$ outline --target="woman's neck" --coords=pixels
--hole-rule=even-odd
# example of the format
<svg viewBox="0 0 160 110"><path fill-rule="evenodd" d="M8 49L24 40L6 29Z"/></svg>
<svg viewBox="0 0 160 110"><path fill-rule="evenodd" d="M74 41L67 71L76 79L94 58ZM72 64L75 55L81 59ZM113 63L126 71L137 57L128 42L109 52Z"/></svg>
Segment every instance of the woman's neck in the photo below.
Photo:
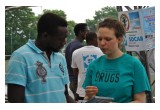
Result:
<svg viewBox="0 0 160 110"><path fill-rule="evenodd" d="M123 55L123 52L120 50L117 51L107 55L107 59L114 59L118 58Z"/></svg>

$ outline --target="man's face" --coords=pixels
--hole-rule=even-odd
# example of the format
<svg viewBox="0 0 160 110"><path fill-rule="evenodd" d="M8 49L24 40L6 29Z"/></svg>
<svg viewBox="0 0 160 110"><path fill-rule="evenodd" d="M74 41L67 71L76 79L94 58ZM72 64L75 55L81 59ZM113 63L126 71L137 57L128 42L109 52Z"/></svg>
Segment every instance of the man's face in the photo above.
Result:
<svg viewBox="0 0 160 110"><path fill-rule="evenodd" d="M57 52L61 51L59 50L62 49L65 44L66 44L66 40L68 31L67 32L67 27L58 27L58 31L57 34L51 35L53 36L49 35L48 43L47 46L48 44L47 48L52 51Z"/></svg>
<svg viewBox="0 0 160 110"><path fill-rule="evenodd" d="M82 38L85 39L86 37L86 35L89 31L89 27L87 25L84 30L81 31Z"/></svg>

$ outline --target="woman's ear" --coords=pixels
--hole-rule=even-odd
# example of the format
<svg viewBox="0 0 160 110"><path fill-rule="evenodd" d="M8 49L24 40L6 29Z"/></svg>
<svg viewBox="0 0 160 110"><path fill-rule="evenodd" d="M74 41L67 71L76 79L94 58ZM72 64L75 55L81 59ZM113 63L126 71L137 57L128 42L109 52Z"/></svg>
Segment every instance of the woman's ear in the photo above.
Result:
<svg viewBox="0 0 160 110"><path fill-rule="evenodd" d="M123 40L123 37L119 37L118 40L118 44L121 44Z"/></svg>

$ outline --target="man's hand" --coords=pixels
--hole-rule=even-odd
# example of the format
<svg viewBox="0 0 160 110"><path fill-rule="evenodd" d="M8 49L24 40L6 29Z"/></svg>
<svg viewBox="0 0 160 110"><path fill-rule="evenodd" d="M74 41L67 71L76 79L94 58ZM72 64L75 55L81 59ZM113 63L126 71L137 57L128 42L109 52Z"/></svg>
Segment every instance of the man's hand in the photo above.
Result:
<svg viewBox="0 0 160 110"><path fill-rule="evenodd" d="M67 103L76 103L74 99L73 101L73 98L69 95L68 91L68 87L66 83L65 88L65 92L64 93L66 97Z"/></svg>
<svg viewBox="0 0 160 110"><path fill-rule="evenodd" d="M76 102L71 96L67 95L66 94L67 103L76 103Z"/></svg>

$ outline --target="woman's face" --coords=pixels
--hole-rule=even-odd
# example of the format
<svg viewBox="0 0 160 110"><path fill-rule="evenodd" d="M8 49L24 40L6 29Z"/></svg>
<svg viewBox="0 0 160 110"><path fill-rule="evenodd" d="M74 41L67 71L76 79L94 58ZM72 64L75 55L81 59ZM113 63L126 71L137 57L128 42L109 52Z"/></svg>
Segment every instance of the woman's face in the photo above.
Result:
<svg viewBox="0 0 160 110"><path fill-rule="evenodd" d="M116 38L114 29L112 28L110 29L105 27L101 27L101 29L100 27L97 34L98 44L98 45L101 49L106 55L111 55L115 53L119 50L118 46L122 41L122 37L118 38Z"/></svg>

